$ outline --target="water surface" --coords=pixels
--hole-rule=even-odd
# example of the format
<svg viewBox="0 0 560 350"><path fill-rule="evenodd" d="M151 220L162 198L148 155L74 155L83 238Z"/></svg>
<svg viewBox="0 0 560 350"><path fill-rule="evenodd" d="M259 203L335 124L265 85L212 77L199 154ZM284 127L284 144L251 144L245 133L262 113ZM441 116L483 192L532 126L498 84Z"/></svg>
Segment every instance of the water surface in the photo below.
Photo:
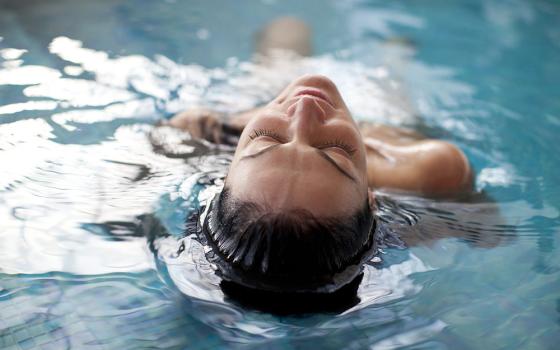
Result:
<svg viewBox="0 0 560 350"><path fill-rule="evenodd" d="M560 338L560 260L558 252L560 220L560 158L557 143L560 126L560 6L555 1L326 1L251 1L240 4L217 0L204 2L114 0L101 3L59 0L55 1L3 1L0 7L0 278L0 346L7 349L60 348L296 348L554 348ZM358 291L359 302L343 311L280 316L252 309L224 295L204 256L203 248L183 233L185 216L220 185L232 151L185 142L187 135L167 130L161 132L174 156L155 152L148 137L156 122L188 107L203 106L226 112L242 111L267 101L289 80L304 72L327 74L337 83L356 119L413 126L430 136L456 142L467 154L476 172L476 191L469 200L431 200L379 191L379 216L397 236L388 235L379 260L369 263ZM281 14L294 14L306 20L314 31L315 56L291 67L261 67L251 62L254 33L269 20Z"/></svg>

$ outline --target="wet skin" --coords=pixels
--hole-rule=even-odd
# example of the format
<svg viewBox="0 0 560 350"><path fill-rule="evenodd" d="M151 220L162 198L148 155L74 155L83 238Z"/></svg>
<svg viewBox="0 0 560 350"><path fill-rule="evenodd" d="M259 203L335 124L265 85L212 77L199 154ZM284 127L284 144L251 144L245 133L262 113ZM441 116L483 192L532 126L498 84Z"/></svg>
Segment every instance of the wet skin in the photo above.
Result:
<svg viewBox="0 0 560 350"><path fill-rule="evenodd" d="M319 216L335 216L353 213L368 197L368 185L366 155L366 148L359 130L335 85L327 78L320 76L304 76L290 84L279 96L254 114L245 127L239 141L226 181L234 197L265 204L273 211L279 211L300 208L304 208Z"/></svg>
<svg viewBox="0 0 560 350"><path fill-rule="evenodd" d="M293 81L279 96L265 106L233 117L228 123L242 131L233 160L226 179L226 184L236 198L253 201L268 206L270 210L275 211L303 208L318 216L341 216L353 212L367 199L372 207L374 202L371 189L387 189L411 192L425 196L450 196L470 191L472 184L472 173L467 159L457 147L447 142L425 138L409 130L377 125L356 125L334 82L323 76L307 75ZM215 131L219 132L219 122L205 114L191 112L178 115L170 121L170 125L189 131L196 136L202 119Z"/></svg>

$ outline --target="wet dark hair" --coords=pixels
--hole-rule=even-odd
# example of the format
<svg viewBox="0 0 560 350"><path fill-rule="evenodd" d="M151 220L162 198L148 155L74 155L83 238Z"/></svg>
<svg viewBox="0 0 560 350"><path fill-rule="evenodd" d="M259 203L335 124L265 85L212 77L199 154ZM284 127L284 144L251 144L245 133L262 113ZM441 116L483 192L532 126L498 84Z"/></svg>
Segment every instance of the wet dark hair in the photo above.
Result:
<svg viewBox="0 0 560 350"><path fill-rule="evenodd" d="M201 220L199 236L203 243L211 248L207 254L208 259L218 266L217 273L225 280L260 290L295 292L332 292L351 282L361 273L363 263L371 258L375 250L375 219L367 201L352 216L329 218L317 218L309 211L302 209L276 212L261 204L239 200L232 197L228 189L225 189L211 201Z"/></svg>

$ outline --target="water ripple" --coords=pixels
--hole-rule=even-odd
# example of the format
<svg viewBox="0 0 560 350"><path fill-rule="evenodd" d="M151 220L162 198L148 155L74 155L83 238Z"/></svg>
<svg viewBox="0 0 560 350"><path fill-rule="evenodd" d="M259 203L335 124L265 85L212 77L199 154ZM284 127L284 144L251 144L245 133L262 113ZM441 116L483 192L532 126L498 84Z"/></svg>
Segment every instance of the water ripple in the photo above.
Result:
<svg viewBox="0 0 560 350"><path fill-rule="evenodd" d="M137 348L230 347L389 348L412 346L469 348L500 344L506 347L549 345L559 320L554 293L558 288L558 196L556 153L548 152L555 143L558 123L554 103L546 98L558 71L552 63L554 41L541 48L529 39L541 19L543 5L517 1L506 5L491 1L449 13L450 5L402 8L401 4L378 5L357 1L358 12L339 2L335 8L346 13L352 30L324 42L350 42L334 53L305 59L298 64L277 63L267 66L230 57L222 68L207 68L158 54L151 57L123 52L118 55L89 48L83 41L65 36L51 37L45 57L34 40L17 40L23 47L2 47L0 73L0 163L5 165L0 176L0 290L2 343L21 341L18 346ZM377 192L380 254L366 265L355 303L337 311L277 316L243 304L224 293L214 267L205 260L204 248L190 236L184 237L184 217L221 187L233 151L194 141L188 135L168 128L153 129L154 122L187 108L206 107L230 114L264 103L294 77L302 73L327 74L336 82L354 115L363 120L418 127L428 135L456 141L468 155L477 174L476 191L470 198L429 200L397 193ZM170 2L137 5L133 2L108 5L121 29L135 21L144 25L153 8L179 14ZM0 12L6 39L23 36L32 27L19 27L25 16L14 16L15 1ZM208 24L182 27L180 36L219 36L212 26ZM46 4L22 7L31 18L43 18ZM429 58L439 53L446 65ZM532 62L519 48L540 59ZM557 37L549 24L547 38ZM65 11L79 5L64 2ZM158 28L168 25L158 18Z"/></svg>

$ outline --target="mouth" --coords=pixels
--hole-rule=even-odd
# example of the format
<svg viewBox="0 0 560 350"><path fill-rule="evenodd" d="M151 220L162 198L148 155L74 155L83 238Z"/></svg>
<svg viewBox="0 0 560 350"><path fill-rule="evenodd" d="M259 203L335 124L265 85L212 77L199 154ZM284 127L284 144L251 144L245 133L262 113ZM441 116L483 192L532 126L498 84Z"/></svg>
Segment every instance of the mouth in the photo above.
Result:
<svg viewBox="0 0 560 350"><path fill-rule="evenodd" d="M321 100L329 105L333 108L334 108L332 101L330 99L327 94L326 94L322 91L318 89L312 88L305 88L294 95L297 97L307 96L312 97Z"/></svg>

